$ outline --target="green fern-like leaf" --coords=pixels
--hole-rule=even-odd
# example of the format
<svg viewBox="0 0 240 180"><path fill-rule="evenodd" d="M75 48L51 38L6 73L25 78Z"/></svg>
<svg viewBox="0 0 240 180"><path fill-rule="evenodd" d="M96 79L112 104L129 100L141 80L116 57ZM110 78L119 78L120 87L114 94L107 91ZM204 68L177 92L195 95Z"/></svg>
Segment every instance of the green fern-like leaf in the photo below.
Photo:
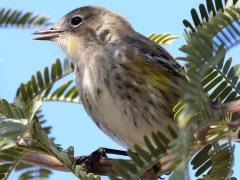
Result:
<svg viewBox="0 0 240 180"><path fill-rule="evenodd" d="M210 22L202 24L202 27L198 27L198 33L193 33L191 38L201 38L202 44L208 45L211 48L207 49L199 44L190 43L190 46L186 46L180 49L189 55L185 60L189 62L189 63L193 63L192 58L194 56L196 56L198 63L202 64L201 58L197 57L199 53L204 54L210 51L216 52L216 48L220 46L219 41L223 44L225 48L229 49L234 46L239 42L238 39L240 39L239 35L240 33L238 29L236 29L234 24L239 17L240 9L233 7L225 9L224 8L224 12L219 12ZM230 101L239 96L240 91L239 86L239 65L231 66L232 62L231 58L225 61L225 53L220 57L220 60L216 66L210 61L211 57L202 57L209 60L206 61L209 67L204 77L201 81L204 88L206 92L209 92L211 98L215 101L226 102ZM231 39L225 36L221 35L221 31L228 32L235 32ZM206 34L208 35L206 38ZM205 52L202 50L206 50Z"/></svg>
<svg viewBox="0 0 240 180"><path fill-rule="evenodd" d="M212 158L212 166L209 172L205 177L204 175L204 180L210 180L214 178L216 179L219 178L226 178L231 177L232 173L233 173L232 168L233 164L233 160L234 146L229 142L218 146L220 145L215 145L213 154L211 160ZM228 165L228 166L225 165L229 164Z"/></svg>
<svg viewBox="0 0 240 180"><path fill-rule="evenodd" d="M199 151L194 157L191 161L192 166L193 170L196 170L196 171L195 176L197 177L201 175L205 172L211 167L212 163L210 152L212 148L212 145L210 144L206 146ZM197 170L195 169L199 169Z"/></svg>
<svg viewBox="0 0 240 180"><path fill-rule="evenodd" d="M101 178L100 177L95 175L92 173L87 173L83 168L80 172L78 168L77 168L74 156L74 148L72 147L70 147L64 151L55 144L53 142L50 138L49 140L47 133L43 130L38 122L35 122L33 126L33 132L32 134L33 138L37 144L39 144L40 147L49 154L53 156L63 163L66 168L69 168L67 169L78 177L82 179L90 180L94 179L98 180Z"/></svg>
<svg viewBox="0 0 240 180"><path fill-rule="evenodd" d="M168 148L168 144L171 140L176 138L176 132L169 126L165 127L169 130L169 134L171 134L171 139L170 139L165 136L161 132L153 133L151 138L145 137L144 138L145 144L147 148L148 149L144 149L137 145L134 146L134 151L130 150L128 152L129 157L130 155L131 160L120 160L114 167L114 172L117 174L111 174L111 179L119 179L119 176L123 178L128 180L137 179L141 177L145 172L145 171L149 169L154 165L158 163L161 158L167 155L166 153ZM168 172L162 171L160 170L157 174L162 175Z"/></svg>
<svg viewBox="0 0 240 180"><path fill-rule="evenodd" d="M196 31L198 26L203 26L201 25L205 22L208 22L209 20L210 19L218 14L218 12L222 12L226 10L224 9L233 6L234 6L237 4L237 0L225 0L224 2L221 0L206 0L206 5L202 4L199 5L199 10L200 14L198 14L196 9L192 8L191 13L193 24L191 24L187 19L183 20L184 27L194 32Z"/></svg>
<svg viewBox="0 0 240 180"><path fill-rule="evenodd" d="M47 66L42 74L39 70L31 79L28 83L21 85L17 92L16 99L16 103L20 106L26 111L31 108L32 103L33 99L38 97L42 97L42 101L59 101L79 103L77 91L71 80L66 83L61 85L53 90L56 82L62 79L68 75L73 72L73 67L71 63L66 59L63 66L59 59L51 67L51 72ZM48 129L40 127L42 126L40 125L46 121L42 121L43 114L38 110L34 115L35 121L31 130L34 141L34 147L43 151L52 156L53 156L63 163L66 168L67 168L77 176L77 172L75 172L75 165L74 152L72 147L64 151L58 145L54 144L53 139L48 137ZM92 179L95 175L87 173L82 169L80 178L88 179ZM98 177L95 178L99 179Z"/></svg>
<svg viewBox="0 0 240 180"><path fill-rule="evenodd" d="M0 101L0 115L4 118L0 118L1 128L1 135L0 144L5 146L0 149L0 161L4 162L0 164L0 177L5 180L13 170L17 167L21 160L26 150L31 149L30 145L25 147L26 146L21 145L21 150L18 146L17 140L22 140L22 135L25 134L26 130L31 131L31 135L30 139L33 139L29 142L34 142L34 148L46 153L57 158L61 162L63 163L65 167L75 174L75 166L74 151L72 147L68 148L67 150L63 151L58 145L54 144L52 139L48 137L47 131L43 129L38 121L35 116L38 111L39 107L39 100L44 100L41 98L35 98L32 102L30 110L27 111L27 113L24 113L18 108L14 105L9 104L7 101L3 100ZM21 175L26 177L32 173L29 171ZM88 179L91 179L92 175L87 174ZM23 125L19 126L18 123L24 121ZM40 173L39 176L43 176L45 175ZM31 123L31 118L35 120ZM23 120L28 117L30 119ZM7 121L4 120L8 117ZM28 137L24 137L25 139ZM13 118L15 119L8 119ZM27 114L27 116L24 115Z"/></svg>
<svg viewBox="0 0 240 180"><path fill-rule="evenodd" d="M47 97L50 93L51 89L56 82L61 79L73 72L73 67L69 61L70 60L64 60L64 66L58 58L55 63L51 65L51 71L47 66L42 74L39 70L34 77L34 74L29 82L25 84L21 84L17 92L16 98L16 102L20 107L24 106L30 102L35 97L39 95L43 95L43 97ZM59 89L58 94L59 96L60 91Z"/></svg>
<svg viewBox="0 0 240 180"><path fill-rule="evenodd" d="M207 99L202 90L202 85L205 92L209 92L211 98L216 101L229 101L236 97L239 91L238 87L239 65L231 66L231 59L228 59L225 63L225 55L227 50L239 43L239 31L235 23L240 17L240 10L237 3L234 8L229 0L224 11L217 11L211 18L209 15L210 20L206 22L202 21L201 24L196 27L196 31L190 32L187 36L188 45L184 46L181 50L187 54L187 56L184 60L189 61L187 75L189 79L188 83L185 83L183 88L185 93L183 100L184 105L181 104L175 109L176 115L180 125L184 131L180 133L180 138L190 126L194 131L186 137L193 136L198 127L196 124L210 123L215 121L219 118L218 126L222 123L226 123L220 128L216 128L215 132L212 138L206 138L207 141L215 143L220 139L216 136L228 135L228 129L226 125L227 118L226 118L219 114L219 117L213 115ZM196 176L201 175L211 168L211 169L205 179L212 178L211 172L215 172L213 176L230 178L231 174L231 165L233 161L231 153L235 149L228 145L229 148L223 148L225 153L226 160L214 164L213 161L214 157L205 154L207 151L203 149L197 156L198 160L194 159L193 162L198 164L194 168L198 168ZM221 150L216 153L216 156L223 155ZM180 171L174 173L175 177L181 174ZM197 19L195 19L195 25L199 23ZM181 169L180 163L177 169ZM223 170L222 167L230 167ZM212 5L209 5L209 9L211 9ZM227 31L230 35L225 35ZM207 102L204 106L204 101ZM189 143L189 140L184 142ZM231 34L230 31L235 33Z"/></svg>
<svg viewBox="0 0 240 180"><path fill-rule="evenodd" d="M22 110L14 105L9 103L5 100L0 100L0 159L2 162L0 166L1 172L0 170L0 175L3 179L7 179L11 172L17 167L26 151L18 147L18 142L23 140L28 137L23 137L27 131L31 128L31 126L34 122L34 115L38 110L39 106L41 105L40 98L35 97L32 101L31 106L27 112L22 111Z"/></svg>
<svg viewBox="0 0 240 180"><path fill-rule="evenodd" d="M50 139L49 138L46 132L41 128L40 123L36 122L33 124L32 135L33 139L34 139L36 144L39 144L40 147L49 154L55 157L66 166L69 170L73 172L75 170L71 169L75 166L72 166L75 164L74 155L74 151L61 151L55 143Z"/></svg>
<svg viewBox="0 0 240 180"><path fill-rule="evenodd" d="M25 116L23 112L18 108L15 106L10 104L5 100L0 100L0 150L2 150L15 146L16 142L26 129L27 127L28 121Z"/></svg>
<svg viewBox="0 0 240 180"><path fill-rule="evenodd" d="M46 26L50 24L48 18L43 16L36 15L31 12L24 12L17 10L2 8L0 8L0 27L15 27L28 28L38 26Z"/></svg>
<svg viewBox="0 0 240 180"><path fill-rule="evenodd" d="M26 171L19 176L19 180L27 180L42 179L46 179L51 175L51 171L47 169L34 169Z"/></svg>
<svg viewBox="0 0 240 180"><path fill-rule="evenodd" d="M240 95L240 85L239 81L240 69L240 65L238 64L232 66L232 58L230 58L224 63L223 64L224 58L223 56L222 59L218 66L209 69L205 77L203 78L202 83L203 87L206 92L209 92L210 96L211 99L216 102L228 102L233 100Z"/></svg>
<svg viewBox="0 0 240 180"><path fill-rule="evenodd" d="M75 85L73 85L73 80L69 80L69 81L63 84L59 87L53 92L48 95L45 99L47 101L61 101L65 102L80 103L80 99L79 98L77 89Z"/></svg>
<svg viewBox="0 0 240 180"><path fill-rule="evenodd" d="M36 117L38 121L43 129L47 134L50 134L52 127L51 126L47 126L44 124L48 121L44 118L44 115L41 110L40 110L36 112Z"/></svg>
<svg viewBox="0 0 240 180"><path fill-rule="evenodd" d="M29 123L29 121L26 117L23 111L12 104L10 104L5 100L0 100L0 159L3 163L0 164L0 175L1 179L7 179L10 174L14 169L20 161L22 157L24 154L24 150L17 148L16 147L16 143L26 131Z"/></svg>
<svg viewBox="0 0 240 180"><path fill-rule="evenodd" d="M153 33L149 35L148 38L154 42L161 45L167 44L171 44L170 43L178 38L177 36L173 36L169 33L165 33L159 34Z"/></svg>
<svg viewBox="0 0 240 180"><path fill-rule="evenodd" d="M93 174L94 173L87 173L83 167L79 165L77 167L76 165L75 173L80 179L87 180L101 180L101 177Z"/></svg>
<svg viewBox="0 0 240 180"><path fill-rule="evenodd" d="M19 175L19 179L34 179L39 178L44 179L51 175L51 171L48 169L39 168L31 165L25 164L21 162L19 162L15 169L15 171L19 171L22 173ZM38 110L35 115L36 120L40 123L43 130L49 135L52 127L48 126L45 126L46 121L43 114L41 110ZM54 138L50 138L53 140L54 140Z"/></svg>
<svg viewBox="0 0 240 180"><path fill-rule="evenodd" d="M15 171L20 171L21 174L19 175L18 179L46 179L52 174L51 170L37 167L20 162L15 168Z"/></svg>
<svg viewBox="0 0 240 180"><path fill-rule="evenodd" d="M5 163L1 163L0 166L0 178L3 180L7 180L10 174L14 169L20 161L22 157L24 154L24 150L23 150L19 148L12 147L12 148L7 149L0 151L0 160Z"/></svg>
<svg viewBox="0 0 240 180"><path fill-rule="evenodd" d="M204 177L199 179L209 180L215 178L215 179L219 179L231 176L232 174L231 167L232 169L233 161L233 157L234 147L230 142L220 145L217 143L214 145L208 145L201 150L192 160L191 163L193 167L194 170L196 170L195 175L197 177L203 176ZM228 164L228 166L225 165Z"/></svg>

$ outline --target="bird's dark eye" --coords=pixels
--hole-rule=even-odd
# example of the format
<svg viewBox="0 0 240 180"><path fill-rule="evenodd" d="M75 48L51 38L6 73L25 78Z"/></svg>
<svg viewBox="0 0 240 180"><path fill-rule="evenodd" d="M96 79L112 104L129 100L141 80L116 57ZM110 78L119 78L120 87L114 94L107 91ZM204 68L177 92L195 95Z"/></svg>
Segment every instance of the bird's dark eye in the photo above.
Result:
<svg viewBox="0 0 240 180"><path fill-rule="evenodd" d="M82 23L83 21L82 17L78 16L76 16L72 18L71 21L71 25L75 27L76 27Z"/></svg>

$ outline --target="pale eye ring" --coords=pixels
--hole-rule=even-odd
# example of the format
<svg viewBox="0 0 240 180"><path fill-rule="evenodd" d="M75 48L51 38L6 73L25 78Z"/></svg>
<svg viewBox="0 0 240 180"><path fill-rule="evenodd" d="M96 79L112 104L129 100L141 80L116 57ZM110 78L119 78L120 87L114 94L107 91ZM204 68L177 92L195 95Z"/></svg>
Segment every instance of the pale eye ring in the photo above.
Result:
<svg viewBox="0 0 240 180"><path fill-rule="evenodd" d="M71 25L74 27L78 27L79 25L83 23L83 18L82 17L78 15L79 16L76 16L72 17L71 21Z"/></svg>

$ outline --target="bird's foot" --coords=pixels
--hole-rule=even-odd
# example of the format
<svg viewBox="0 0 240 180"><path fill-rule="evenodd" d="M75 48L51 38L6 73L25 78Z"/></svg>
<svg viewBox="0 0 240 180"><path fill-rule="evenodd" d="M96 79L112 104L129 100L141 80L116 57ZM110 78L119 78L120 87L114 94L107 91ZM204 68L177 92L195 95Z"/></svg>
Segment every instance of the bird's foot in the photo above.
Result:
<svg viewBox="0 0 240 180"><path fill-rule="evenodd" d="M99 148L88 156L82 157L76 159L76 164L79 165L83 166L83 168L85 168L87 172L93 172L95 169L100 159L104 158L108 158L107 155L108 154L123 155L127 156L127 152L125 151L112 149L106 148Z"/></svg>
<svg viewBox="0 0 240 180"><path fill-rule="evenodd" d="M95 151L88 156L83 157L79 158L76 160L76 164L79 165L84 166L82 167L88 171L86 172L90 172L94 171L95 168L98 162L101 158L107 158L107 156L106 152L104 148L99 148L99 149Z"/></svg>

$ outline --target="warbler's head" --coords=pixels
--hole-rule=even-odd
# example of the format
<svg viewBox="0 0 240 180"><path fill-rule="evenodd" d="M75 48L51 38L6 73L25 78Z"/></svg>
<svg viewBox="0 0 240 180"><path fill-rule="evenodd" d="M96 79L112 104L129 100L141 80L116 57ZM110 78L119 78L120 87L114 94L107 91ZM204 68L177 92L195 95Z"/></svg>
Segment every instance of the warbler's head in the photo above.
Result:
<svg viewBox="0 0 240 180"><path fill-rule="evenodd" d="M36 40L49 40L54 41L64 49L71 58L78 56L81 51L86 51L86 49L91 47L105 45L115 39L120 38L126 34L132 31L132 29L130 25L124 18L117 14L105 9L101 7L91 6L86 6L74 10L67 14L52 28L48 30L40 31L33 33L41 36L34 39Z"/></svg>

